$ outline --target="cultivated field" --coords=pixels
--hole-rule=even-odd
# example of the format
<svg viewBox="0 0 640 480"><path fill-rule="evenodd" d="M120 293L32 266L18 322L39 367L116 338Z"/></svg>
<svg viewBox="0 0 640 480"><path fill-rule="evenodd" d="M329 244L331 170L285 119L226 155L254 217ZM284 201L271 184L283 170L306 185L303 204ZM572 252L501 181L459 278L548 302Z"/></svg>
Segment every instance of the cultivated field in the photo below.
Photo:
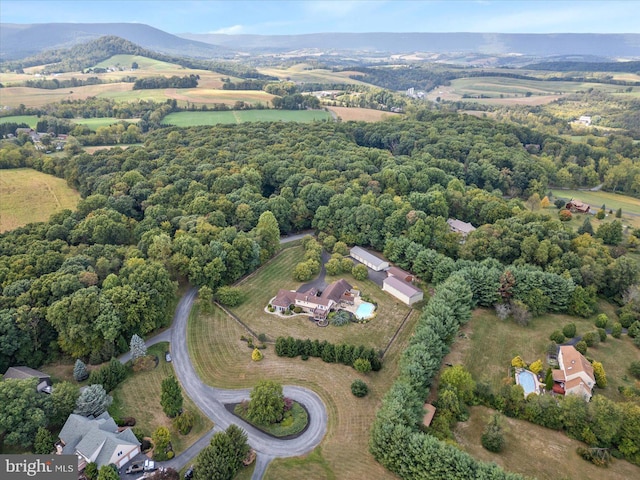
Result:
<svg viewBox="0 0 640 480"><path fill-rule="evenodd" d="M475 380L488 382L496 391L501 387L508 376L511 359L519 354L528 364L538 359L542 360L546 370L546 347L550 343L549 336L554 330L561 330L563 326L569 323L576 323L578 336L595 329L594 318L586 319L564 315L546 315L533 319L527 328L520 326L511 320L500 321L492 310L479 309L473 312L472 320L461 329L461 334L455 341L450 352L445 358L445 363L462 364L469 370ZM604 395L615 401L622 401L623 397L618 391L618 386L633 386L633 380L629 378L627 369L632 361L640 360L640 351L625 334L619 339L608 336L606 341L588 349L587 356L601 362L607 375L608 385L606 389L596 389L594 393ZM612 322L616 319L614 310L610 305L603 302L600 307L609 317Z"/></svg>
<svg viewBox="0 0 640 480"><path fill-rule="evenodd" d="M257 69L262 74L274 76L282 80L311 83L339 83L367 85L367 83L349 78L349 75L361 75L361 72L346 71L334 72L330 70L313 68L310 64L300 63L287 68L271 67L261 67Z"/></svg>
<svg viewBox="0 0 640 480"><path fill-rule="evenodd" d="M5 169L0 176L0 232L11 230L29 223L45 221L54 213L64 209L74 210L80 198L79 193L68 187L65 180L27 168L19 169Z"/></svg>
<svg viewBox="0 0 640 480"><path fill-rule="evenodd" d="M0 124L8 123L12 123L14 122L19 124L24 123L28 125L35 130L36 125L38 121L38 117L35 115L13 115L15 116L0 117Z"/></svg>
<svg viewBox="0 0 640 480"><path fill-rule="evenodd" d="M332 119L330 114L323 110L302 110L298 111L284 110L249 110L237 111L193 112L182 112L172 113L168 115L163 119L163 123L183 127L222 124L235 124L248 122L265 121L284 121L307 122Z"/></svg>
<svg viewBox="0 0 640 480"><path fill-rule="evenodd" d="M343 121L356 121L375 122L394 116L400 116L401 114L370 109L360 108L338 107L327 107L330 111L334 113Z"/></svg>
<svg viewBox="0 0 640 480"><path fill-rule="evenodd" d="M598 467L578 456L575 449L585 444L556 431L532 424L526 421L504 417L506 447L500 454L492 453L482 447L481 442L482 432L488 420L494 411L485 407L471 407L471 415L468 421L458 423L454 433L456 439L463 449L478 459L489 462L494 462L507 470L542 480L570 479L599 480L613 480L639 478L640 468L624 460L614 460L608 468Z"/></svg>
<svg viewBox="0 0 640 480"><path fill-rule="evenodd" d="M342 275L338 277L327 277L325 282L329 283L338 278L345 278L353 287L357 286L364 294L370 296L378 305L376 316L367 324L352 323L341 327L329 326L324 328L318 327L305 315L294 315L286 317L280 317L264 311L270 299L275 296L280 288L295 289L302 284L293 280L291 274L296 264L302 260L304 253L302 247L294 247L283 250L281 254L253 275L240 282L237 286L242 289L248 300L231 311L258 334L265 333L272 341L279 336L292 336L298 338L315 338L335 343L348 343L381 349L386 347L408 313L409 308L379 288L376 284L369 280L357 281L350 275Z"/></svg>
<svg viewBox="0 0 640 480"><path fill-rule="evenodd" d="M173 366L164 360L164 352L168 350L169 344L165 342L150 347L147 353L159 356L159 365L154 369L149 371L134 373L111 392L114 399L113 403L109 410L111 414L122 418L128 416L136 418L136 426L142 429L149 437L160 425L169 428L171 435L171 442L176 453L182 452L213 427L212 422L204 416L183 390L184 404L184 409L192 411L196 418L194 426L189 434L185 436L180 434L174 427L171 420L164 413L160 404L162 380L174 374Z"/></svg>

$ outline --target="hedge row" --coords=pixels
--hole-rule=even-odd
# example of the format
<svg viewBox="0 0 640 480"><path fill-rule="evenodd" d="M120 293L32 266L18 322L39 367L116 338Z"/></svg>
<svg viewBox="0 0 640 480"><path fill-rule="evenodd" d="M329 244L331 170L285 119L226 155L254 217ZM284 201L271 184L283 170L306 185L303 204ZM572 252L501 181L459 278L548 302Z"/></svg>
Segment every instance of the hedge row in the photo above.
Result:
<svg viewBox="0 0 640 480"><path fill-rule="evenodd" d="M449 350L448 346L461 325L469 320L473 302L473 293L463 275L455 273L441 284L420 317L415 333L401 359L399 377L386 395L374 423L370 440L370 451L381 464L401 478L408 479L420 478L429 480L450 479L522 479L520 475L504 472L498 465L479 462L468 454L419 430L424 414L423 406L433 379L439 371L443 357Z"/></svg>
<svg viewBox="0 0 640 480"><path fill-rule="evenodd" d="M300 356L304 358L313 357L320 358L327 363L340 363L353 367L356 360L361 359L368 360L371 364L372 371L379 371L382 366L382 362L375 350L372 348L367 348L361 345L356 347L350 344L339 344L335 345L326 341L313 340L307 339L303 340L290 337L278 337L275 346L275 351L278 356L293 358Z"/></svg>

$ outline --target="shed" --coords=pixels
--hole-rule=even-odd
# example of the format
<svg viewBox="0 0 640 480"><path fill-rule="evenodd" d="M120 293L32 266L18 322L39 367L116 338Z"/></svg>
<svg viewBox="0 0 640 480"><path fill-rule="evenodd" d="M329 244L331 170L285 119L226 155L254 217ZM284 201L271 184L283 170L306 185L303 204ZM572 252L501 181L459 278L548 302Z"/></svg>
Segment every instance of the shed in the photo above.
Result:
<svg viewBox="0 0 640 480"><path fill-rule="evenodd" d="M350 256L359 262L370 268L375 271L381 271L389 267L389 263L368 251L360 247L356 246L350 250Z"/></svg>
<svg viewBox="0 0 640 480"><path fill-rule="evenodd" d="M18 366L16 367L10 367L4 375L4 379L21 379L21 380L33 378L38 378L38 383L36 388L38 392L51 393L51 388L52 382L49 374L24 366Z"/></svg>
<svg viewBox="0 0 640 480"><path fill-rule="evenodd" d="M422 300L423 298L423 291L420 289L394 276L391 276L384 279L382 290L386 291L406 304L410 306Z"/></svg>
<svg viewBox="0 0 640 480"><path fill-rule="evenodd" d="M423 418L423 424L425 427L429 427L432 421L436 411L436 407L431 404L425 402L424 406L425 414Z"/></svg>

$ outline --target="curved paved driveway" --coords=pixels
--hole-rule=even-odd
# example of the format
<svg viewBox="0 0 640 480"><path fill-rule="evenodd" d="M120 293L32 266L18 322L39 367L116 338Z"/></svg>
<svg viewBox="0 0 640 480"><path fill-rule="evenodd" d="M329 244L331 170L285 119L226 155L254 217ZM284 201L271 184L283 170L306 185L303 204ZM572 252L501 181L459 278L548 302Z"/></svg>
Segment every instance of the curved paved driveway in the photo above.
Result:
<svg viewBox="0 0 640 480"><path fill-rule="evenodd" d="M194 458L196 453L207 444L214 431L226 429L230 424L237 424L247 432L249 443L258 453L253 479L261 479L269 462L276 457L285 457L298 456L309 452L319 444L326 433L327 417L326 408L318 395L306 388L294 386L284 386L284 395L304 404L309 412L310 422L308 429L298 438L290 440L274 439L234 416L224 408L224 403L237 403L249 397L250 389L234 390L219 389L203 384L192 365L187 346L187 324L192 305L197 293L197 289L191 289L181 299L176 310L171 330L171 350L176 374L186 392L193 401L214 423L214 429L203 437L204 442L198 442L194 447L195 453L191 448L175 459L177 464L168 466L181 467Z"/></svg>

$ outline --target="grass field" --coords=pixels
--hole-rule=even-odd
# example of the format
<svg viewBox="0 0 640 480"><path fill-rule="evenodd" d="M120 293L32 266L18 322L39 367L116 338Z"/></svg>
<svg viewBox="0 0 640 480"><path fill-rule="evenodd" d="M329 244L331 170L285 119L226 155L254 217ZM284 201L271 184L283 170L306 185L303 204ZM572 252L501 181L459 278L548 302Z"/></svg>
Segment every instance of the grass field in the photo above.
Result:
<svg viewBox="0 0 640 480"><path fill-rule="evenodd" d="M243 111L190 112L182 112L172 113L168 115L163 119L163 123L183 127L203 125L228 124L233 124L260 121L285 121L308 122L319 120L326 120L331 119L331 115L327 112L323 110L302 110L298 111L282 110L245 110Z"/></svg>
<svg viewBox="0 0 640 480"><path fill-rule="evenodd" d="M29 223L48 220L51 214L64 209L74 210L80 198L79 193L67 186L65 180L27 168L2 170L0 177L0 232L11 230Z"/></svg>
<svg viewBox="0 0 640 480"><path fill-rule="evenodd" d="M264 351L265 358L258 363L251 361L251 349L239 338L248 333L242 326L216 307L208 315L194 310L189 322L188 333L189 352L197 372L204 381L215 386L229 388L251 387L258 380L268 378L287 384L301 385L313 389L323 400L328 410L329 420L327 434L319 447L306 456L272 461L266 474L265 479L327 479L367 478L386 479L395 478L374 460L368 452L369 431L381 400L398 373L398 359L415 327L419 313L412 312L385 356L383 369L379 372L363 375L346 366L326 363L312 357L307 361L277 357L271 344ZM391 332L395 331L408 311L407 307L396 305L373 292L374 287L367 282L353 283L381 302L384 309L370 324L320 328L305 318L299 317L280 318L264 313L262 309L279 288L295 288L298 284L289 277L293 267L304 255L301 246L287 249L272 261L238 285L248 294L245 303L233 311L258 332L264 332L272 339L279 335L287 335L359 343L383 348ZM360 400L350 393L350 383L357 378L363 379L370 387L370 395Z"/></svg>
<svg viewBox="0 0 640 480"><path fill-rule="evenodd" d="M39 119L36 115L14 115L16 116L0 117L0 124L9 123L15 122L19 124L22 123L29 125L29 127L35 129L37 123Z"/></svg>
<svg viewBox="0 0 640 480"><path fill-rule="evenodd" d="M602 191L597 191L565 190L555 189L553 192L556 197L567 199L574 198L586 203L590 204L593 208L598 209L605 203L608 214L608 209L613 209L614 213L618 208L622 208L623 214L626 212L640 215L640 199L619 194Z"/></svg>
<svg viewBox="0 0 640 480"><path fill-rule="evenodd" d="M352 323L341 327L329 326L325 328L317 327L305 314L283 318L263 311L271 298L275 296L280 288L295 289L301 285L293 280L291 274L296 265L303 257L303 247L293 247L285 250L276 258L253 275L240 282L237 286L243 290L248 300L231 311L257 333L265 333L272 341L279 336L292 336L298 338L316 338L335 343L348 343L381 349L385 348L409 311L408 307L383 291L370 280L356 281L350 274L339 277L327 277L325 282L329 283L339 278L344 278L353 286L357 286L362 292L374 299L378 305L376 316L367 324Z"/></svg>
<svg viewBox="0 0 640 480"><path fill-rule="evenodd" d="M112 415L123 417L130 416L136 418L136 427L140 427L149 437L158 426L166 426L171 431L171 441L176 454L182 452L213 427L212 422L202 414L185 393L183 392L185 410L191 410L196 418L194 426L189 434L185 436L180 434L173 426L172 421L164 413L160 404L161 390L161 383L164 378L174 374L173 366L164 360L164 353L168 348L169 343L165 342L149 347L148 354L156 354L159 358L159 365L151 371L133 373L121 384L110 393L115 400L109 410Z"/></svg>
<svg viewBox="0 0 640 480"><path fill-rule="evenodd" d="M471 321L461 329L461 335L455 341L451 351L445 359L445 363L464 364L476 381L486 381L497 391L508 376L511 359L519 354L528 364L538 359L542 360L546 370L546 346L550 343L549 336L554 330L562 329L565 324L576 323L578 336L595 329L594 318L586 319L564 315L546 315L533 319L529 326L523 327L516 324L511 320L500 321L492 310L478 309L474 313ZM623 397L618 391L618 386L633 386L633 380L628 377L627 369L631 362L640 360L640 351L627 336L623 335L619 340L608 336L606 341L588 349L587 356L603 363L609 385L604 389L596 389L594 393L604 395L615 401L622 401ZM613 307L603 301L599 308L606 313L612 321L616 318Z"/></svg>
<svg viewBox="0 0 640 480"><path fill-rule="evenodd" d="M260 73L277 77L281 80L285 80L297 82L316 83L339 83L367 85L367 83L349 78L350 74L361 74L361 72L353 72L347 71L335 72L325 69L318 69L308 64L300 63L287 68L271 67L261 67L257 69Z"/></svg>
<svg viewBox="0 0 640 480"><path fill-rule="evenodd" d="M525 421L504 417L506 447L500 454L492 453L482 447L480 439L486 422L494 412L486 407L471 407L471 415L468 421L458 423L454 432L456 439L463 449L478 459L489 462L494 462L508 470L543 480L570 479L593 480L612 480L640 478L640 468L624 460L614 460L608 468L598 467L578 456L575 449L584 444L556 431L535 425Z"/></svg>
<svg viewBox="0 0 640 480"><path fill-rule="evenodd" d="M342 121L355 121L376 122L390 117L402 115L401 114L370 109L360 108L338 107L326 107L331 111L335 113Z"/></svg>
<svg viewBox="0 0 640 480"><path fill-rule="evenodd" d="M98 128L104 126L106 127L120 122L125 121L131 123L136 123L141 119L123 119L112 117L103 117L101 118L79 118L70 120L74 123L78 124L85 125L94 131Z"/></svg>

